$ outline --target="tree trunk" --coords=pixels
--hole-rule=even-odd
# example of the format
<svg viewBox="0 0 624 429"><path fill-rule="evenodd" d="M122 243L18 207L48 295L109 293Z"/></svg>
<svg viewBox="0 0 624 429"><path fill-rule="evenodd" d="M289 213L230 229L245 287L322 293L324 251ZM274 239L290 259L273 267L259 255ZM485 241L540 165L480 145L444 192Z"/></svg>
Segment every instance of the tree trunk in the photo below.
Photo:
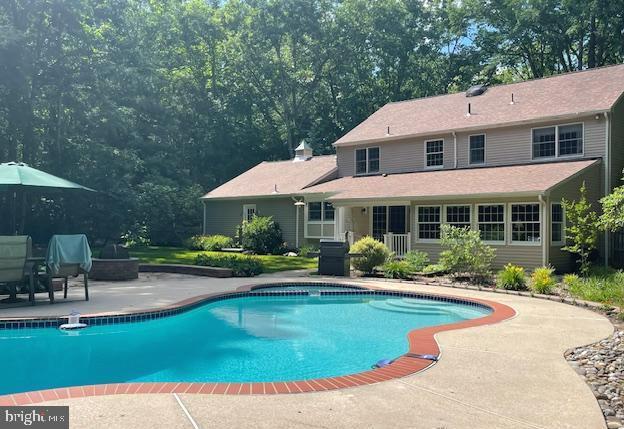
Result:
<svg viewBox="0 0 624 429"><path fill-rule="evenodd" d="M597 63L596 58L596 16L592 13L590 20L589 38L588 51L587 64L588 68L595 68Z"/></svg>

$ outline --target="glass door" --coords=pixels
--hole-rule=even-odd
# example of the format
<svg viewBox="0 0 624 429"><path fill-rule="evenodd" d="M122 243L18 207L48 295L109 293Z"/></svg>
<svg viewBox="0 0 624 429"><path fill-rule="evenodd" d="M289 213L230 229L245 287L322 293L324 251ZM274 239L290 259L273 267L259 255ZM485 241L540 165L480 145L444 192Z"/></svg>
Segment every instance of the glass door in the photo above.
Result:
<svg viewBox="0 0 624 429"><path fill-rule="evenodd" d="M387 206L374 206L372 212L372 235L375 239L383 242L383 236L387 231Z"/></svg>
<svg viewBox="0 0 624 429"><path fill-rule="evenodd" d="M396 234L407 234L407 223L406 206L389 206L389 217L388 232Z"/></svg>

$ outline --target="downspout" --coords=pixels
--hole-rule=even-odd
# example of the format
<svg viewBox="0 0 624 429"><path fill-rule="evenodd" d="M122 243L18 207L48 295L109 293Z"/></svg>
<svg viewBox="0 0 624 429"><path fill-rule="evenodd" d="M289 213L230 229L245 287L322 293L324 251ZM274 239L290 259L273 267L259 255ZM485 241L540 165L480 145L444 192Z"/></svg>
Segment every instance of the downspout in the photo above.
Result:
<svg viewBox="0 0 624 429"><path fill-rule="evenodd" d="M542 250L542 266L548 266L549 262L549 246L548 227L548 208L547 201L544 194L538 194L538 199L542 208L541 224Z"/></svg>
<svg viewBox="0 0 624 429"><path fill-rule="evenodd" d="M454 168L456 169L458 166L457 147L457 136L455 131L452 132L452 133L454 141Z"/></svg>
<svg viewBox="0 0 624 429"><path fill-rule="evenodd" d="M604 194L605 196L609 194L611 190L611 164L610 160L611 144L611 136L610 117L608 112L604 112L605 122L605 187ZM610 237L609 232L605 230L604 235L604 255L605 267L609 266Z"/></svg>

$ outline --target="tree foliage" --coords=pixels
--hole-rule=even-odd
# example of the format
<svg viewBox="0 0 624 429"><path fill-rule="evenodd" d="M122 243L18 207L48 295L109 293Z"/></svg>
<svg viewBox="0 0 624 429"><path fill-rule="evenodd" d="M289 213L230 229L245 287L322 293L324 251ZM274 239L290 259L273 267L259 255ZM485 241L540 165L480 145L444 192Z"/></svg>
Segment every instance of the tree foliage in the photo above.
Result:
<svg viewBox="0 0 624 429"><path fill-rule="evenodd" d="M581 274L586 277L589 274L591 266L591 256L593 251L597 249L599 228L598 227L598 216L587 199L585 183L583 182L580 191L579 201L574 201L562 200L563 205L566 217L566 241L569 243L562 249L579 256L578 262Z"/></svg>
<svg viewBox="0 0 624 429"><path fill-rule="evenodd" d="M101 191L98 196L78 199L33 193L26 197L25 230L41 242L53 232L88 232L93 238L114 239L134 228L145 229L152 242L176 242L199 231L202 210L197 196L264 160L289 158L296 143L304 137L318 153L329 153L333 142L387 102L463 90L473 83L503 82L622 62L624 58L624 0L592 0L583 2L564 0L469 0L465 1L381 0L94 0L3 0L0 4L0 161L21 161ZM6 196L0 196L0 225L9 218L10 205Z"/></svg>
<svg viewBox="0 0 624 429"><path fill-rule="evenodd" d="M603 229L612 232L620 231L624 230L624 185L615 188L611 193L600 200L602 207L602 213L600 217L600 223Z"/></svg>

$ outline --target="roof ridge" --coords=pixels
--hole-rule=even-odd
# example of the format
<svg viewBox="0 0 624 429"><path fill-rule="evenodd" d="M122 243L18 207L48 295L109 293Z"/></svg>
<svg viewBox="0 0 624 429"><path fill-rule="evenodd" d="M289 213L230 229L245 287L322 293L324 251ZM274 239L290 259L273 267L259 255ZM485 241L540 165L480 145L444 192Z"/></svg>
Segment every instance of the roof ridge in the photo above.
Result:
<svg viewBox="0 0 624 429"><path fill-rule="evenodd" d="M265 160L261 162L261 164L266 163L272 163L287 162L291 162L294 160L290 159L287 159L283 160ZM327 154L325 155L315 155L309 159L307 161L319 158L336 157L336 154Z"/></svg>
<svg viewBox="0 0 624 429"><path fill-rule="evenodd" d="M570 71L537 78L528 79L515 82L495 84L493 85L486 85L488 90L492 88L501 87L524 84L531 82L540 81L555 78L561 78L567 76L579 74L587 72L592 72L609 68L624 66L624 62L619 64L611 64L598 67ZM450 96L465 93L465 91L461 91L438 94L402 100L388 102L381 107L382 108L389 105L413 102L420 100L430 99L440 97ZM373 112L372 116L376 112Z"/></svg>

